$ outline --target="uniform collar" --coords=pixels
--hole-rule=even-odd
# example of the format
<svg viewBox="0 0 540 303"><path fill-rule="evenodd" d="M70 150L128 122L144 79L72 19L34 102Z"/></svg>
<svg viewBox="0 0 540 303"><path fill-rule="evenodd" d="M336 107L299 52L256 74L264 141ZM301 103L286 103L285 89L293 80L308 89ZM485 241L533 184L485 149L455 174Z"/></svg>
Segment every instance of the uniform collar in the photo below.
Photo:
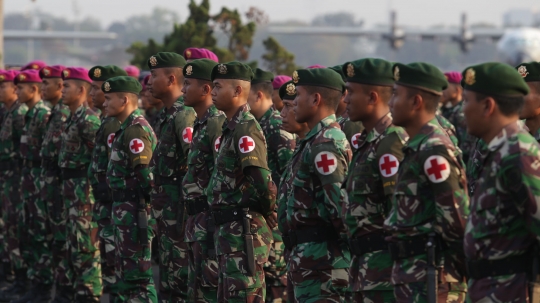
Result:
<svg viewBox="0 0 540 303"><path fill-rule="evenodd" d="M75 112L73 116L74 116L74 119L77 119L81 117L85 111L86 110L86 106L82 105L78 107Z"/></svg>
<svg viewBox="0 0 540 303"><path fill-rule="evenodd" d="M235 114L227 124L227 127L231 130L233 130L239 122L243 119L244 115L250 111L250 108L248 104L246 103L239 108Z"/></svg>
<svg viewBox="0 0 540 303"><path fill-rule="evenodd" d="M168 117L172 116L177 110L177 108L184 105L183 98L183 96L180 96L171 107L172 108L164 108L166 109L165 114Z"/></svg>
<svg viewBox="0 0 540 303"><path fill-rule="evenodd" d="M489 151L492 152L500 148L508 139L516 134L520 131L524 129L518 120L514 122L507 125L489 142L488 147Z"/></svg>
<svg viewBox="0 0 540 303"><path fill-rule="evenodd" d="M131 113L125 121L121 124L120 129L124 130L129 126L130 126L134 119L139 116L141 115L141 111L138 109L137 109Z"/></svg>
<svg viewBox="0 0 540 303"><path fill-rule="evenodd" d="M314 136L324 128L328 127L331 124L336 122L336 118L335 114L331 114L333 115L328 116L320 121L315 127L310 130L306 136L304 141L308 140L309 139Z"/></svg>
<svg viewBox="0 0 540 303"><path fill-rule="evenodd" d="M195 124L201 124L205 123L208 118L212 116L216 115L220 112L219 111L214 105L211 105L205 112L202 118L196 117Z"/></svg>
<svg viewBox="0 0 540 303"><path fill-rule="evenodd" d="M404 148L405 149L418 149L418 148L423 141L438 128L441 128L440 124L438 123L437 118L434 118L425 124L415 136L408 141Z"/></svg>
<svg viewBox="0 0 540 303"><path fill-rule="evenodd" d="M366 141L368 142L372 142L374 141L384 133L387 128L391 125L393 121L390 113L388 113L380 119L375 126L367 135Z"/></svg>
<svg viewBox="0 0 540 303"><path fill-rule="evenodd" d="M257 121L261 124L267 120L269 120L273 115L275 110L271 107L270 107L260 119L260 120Z"/></svg>

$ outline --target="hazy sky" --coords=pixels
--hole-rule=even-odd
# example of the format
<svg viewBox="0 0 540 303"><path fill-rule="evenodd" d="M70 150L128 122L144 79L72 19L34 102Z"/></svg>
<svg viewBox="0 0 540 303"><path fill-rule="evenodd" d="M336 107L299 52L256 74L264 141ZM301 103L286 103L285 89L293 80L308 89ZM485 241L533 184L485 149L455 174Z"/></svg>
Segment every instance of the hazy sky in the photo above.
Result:
<svg viewBox="0 0 540 303"><path fill-rule="evenodd" d="M516 8L540 10L540 0L211 0L211 6L212 13L219 11L222 6L239 9L243 13L251 6L255 6L265 11L269 16L271 21L280 21L294 19L305 21L309 21L316 15L332 12L349 12L354 13L357 19L363 19L368 26L378 23L387 23L389 16L388 9L395 9L398 13L398 24L414 26L427 26L435 24L455 25L459 23L461 12L468 12L470 23L487 22L499 25L502 23L502 16L505 11ZM76 0L81 12L81 17L91 16L100 20L105 26L115 21L122 21L134 14L143 14L151 11L155 6L164 7L177 12L183 20L188 14L187 10L188 0ZM35 7L55 15L64 15L70 19L74 19L73 8L73 0L28 0L4 0L4 9L6 13L31 11Z"/></svg>

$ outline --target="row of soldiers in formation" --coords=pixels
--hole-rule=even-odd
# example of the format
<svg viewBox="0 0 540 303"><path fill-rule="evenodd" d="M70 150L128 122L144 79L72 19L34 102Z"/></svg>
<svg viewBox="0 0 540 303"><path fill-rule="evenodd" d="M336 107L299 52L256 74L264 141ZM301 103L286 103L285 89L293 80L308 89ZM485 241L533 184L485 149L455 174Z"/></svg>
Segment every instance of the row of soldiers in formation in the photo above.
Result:
<svg viewBox="0 0 540 303"><path fill-rule="evenodd" d="M48 65L38 70L0 71L0 102L4 103L0 134L0 167L4 224L2 254L5 275L14 270L14 281L0 293L0 302L50 302L53 284L56 290L53 302L97 302L104 291L114 302L401 302L483 302L529 302L535 290L538 262L537 238L540 233L540 169L540 63L526 63L514 68L497 62L470 66L461 73L445 73L427 63L402 64L367 58L328 68L316 66L295 71L291 77L277 75L236 62L222 63L208 50L189 48L183 55L163 51L147 59L151 74L141 84L117 66L95 66L89 70ZM151 240L158 242L160 283L157 291L152 277ZM145 104L163 107L148 121L138 107L139 96Z"/></svg>

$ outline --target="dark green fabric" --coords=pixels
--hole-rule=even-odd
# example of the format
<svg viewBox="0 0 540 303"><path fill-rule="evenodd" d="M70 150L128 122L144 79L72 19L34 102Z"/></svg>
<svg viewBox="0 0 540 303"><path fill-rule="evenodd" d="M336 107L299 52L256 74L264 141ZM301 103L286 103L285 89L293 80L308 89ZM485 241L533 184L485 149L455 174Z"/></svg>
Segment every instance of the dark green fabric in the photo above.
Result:
<svg viewBox="0 0 540 303"><path fill-rule="evenodd" d="M488 95L505 96L523 96L529 94L529 88L521 74L514 68L504 63L490 62L467 67L462 73L463 77L461 84L464 89Z"/></svg>
<svg viewBox="0 0 540 303"><path fill-rule="evenodd" d="M516 68L518 72L524 78L525 82L533 82L540 81L540 62L536 62L532 61L534 62L525 63L519 64L521 65L516 66Z"/></svg>
<svg viewBox="0 0 540 303"><path fill-rule="evenodd" d="M280 87L279 91L279 95L282 100L294 100L296 97L296 87L292 80L285 83Z"/></svg>
<svg viewBox="0 0 540 303"><path fill-rule="evenodd" d="M346 66L344 65L335 65L337 66L330 67L328 68L334 70L336 72L341 76L343 81L345 82L346 81L346 77L343 71L343 66Z"/></svg>
<svg viewBox="0 0 540 303"><path fill-rule="evenodd" d="M214 67L212 71L212 75L211 80L220 79L235 79L247 81L252 82L254 75L252 69L248 65L235 61L219 64Z"/></svg>
<svg viewBox="0 0 540 303"><path fill-rule="evenodd" d="M407 64L397 63L393 65L393 73L396 84L406 86L412 87L427 91L438 95L442 95L442 91L448 87L448 83L446 78L442 72L435 66L427 63L418 62Z"/></svg>
<svg viewBox="0 0 540 303"><path fill-rule="evenodd" d="M345 63L342 67L341 71L346 77L346 81L371 85L384 86L393 86L394 82L393 63L382 59L367 58Z"/></svg>
<svg viewBox="0 0 540 303"><path fill-rule="evenodd" d="M183 68L186 64L186 60L182 55L172 52L159 52L149 58L147 64L150 69L164 68L171 67L178 67Z"/></svg>
<svg viewBox="0 0 540 303"><path fill-rule="evenodd" d="M184 78L192 78L206 80L211 81L212 70L218 63L212 60L208 59L196 59L186 64L183 70Z"/></svg>
<svg viewBox="0 0 540 303"><path fill-rule="evenodd" d="M309 86L324 87L337 90L343 92L345 91L345 84L340 74L331 69L327 68L315 68L311 69L303 69L297 70L293 73L292 77L293 81L296 86Z"/></svg>
<svg viewBox="0 0 540 303"><path fill-rule="evenodd" d="M102 84L101 88L104 93L110 93L125 92L130 93L139 94L142 89L141 84L135 78L127 76L120 76L118 77L114 77L107 80Z"/></svg>
<svg viewBox="0 0 540 303"><path fill-rule="evenodd" d="M263 69L257 68L254 71L254 76L251 82L253 84L261 83L266 82L271 83L274 79L274 75L272 72L261 70Z"/></svg>
<svg viewBox="0 0 540 303"><path fill-rule="evenodd" d="M123 69L115 65L107 65L105 66L95 66L90 69L88 73L88 76L94 81L104 81L110 78L121 76L127 76L127 72Z"/></svg>

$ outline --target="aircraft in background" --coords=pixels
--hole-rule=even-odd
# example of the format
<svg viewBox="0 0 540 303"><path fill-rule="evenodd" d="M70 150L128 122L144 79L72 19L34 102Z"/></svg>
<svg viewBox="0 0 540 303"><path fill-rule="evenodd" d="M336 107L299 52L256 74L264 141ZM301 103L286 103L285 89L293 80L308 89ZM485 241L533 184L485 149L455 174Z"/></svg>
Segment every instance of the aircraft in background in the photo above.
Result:
<svg viewBox="0 0 540 303"><path fill-rule="evenodd" d="M307 26L303 27L299 26L270 26L269 30L271 34L291 34L314 35L334 35L358 37L366 37L372 39L381 39L386 40L390 43L390 47L395 50L399 49L404 44L406 40L449 40L458 43L462 52L468 52L473 42L480 40L485 40L497 42L497 49L500 56L503 61L513 66L523 62L534 61L540 61L540 29L536 28L518 28L512 29L490 28L469 28L467 21L467 16L464 12L461 17L461 22L459 30L448 28L414 29L403 29L397 25L397 15L395 11L392 11L390 17L390 26L385 28L379 28L367 29L356 27L325 27Z"/></svg>

